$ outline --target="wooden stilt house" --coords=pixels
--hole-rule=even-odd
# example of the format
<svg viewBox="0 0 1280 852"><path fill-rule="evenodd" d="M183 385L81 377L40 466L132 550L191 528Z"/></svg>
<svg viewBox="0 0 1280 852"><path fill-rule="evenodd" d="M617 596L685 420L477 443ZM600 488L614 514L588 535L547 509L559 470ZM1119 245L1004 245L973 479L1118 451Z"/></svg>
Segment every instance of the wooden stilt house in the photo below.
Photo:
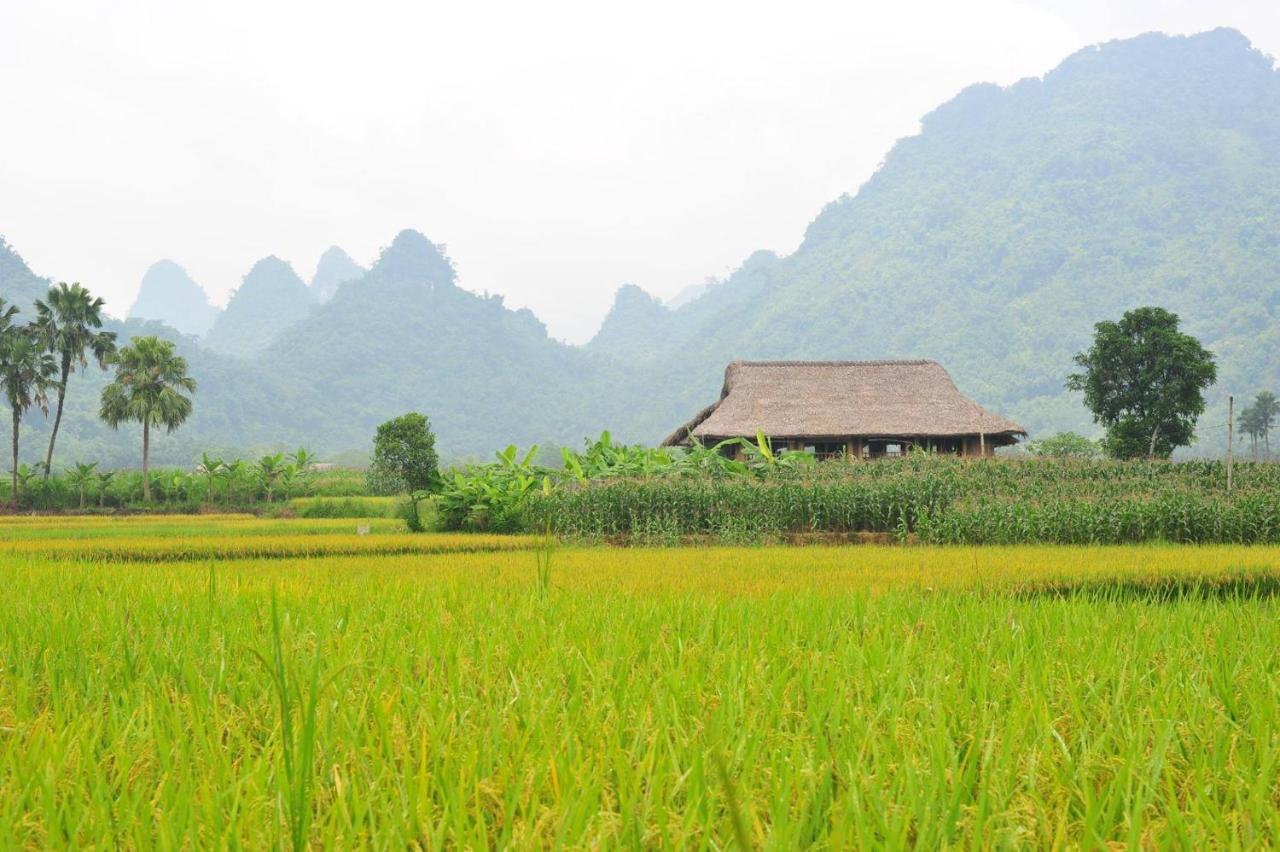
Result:
<svg viewBox="0 0 1280 852"><path fill-rule="evenodd" d="M775 450L808 450L820 458L870 459L899 456L914 448L961 456L990 456L997 447L1014 444L1027 433L1018 423L989 412L960 393L942 365L930 360L889 360L881 361L735 361L727 366L720 399L703 409L664 440L664 445L686 445L695 440L708 446L736 436L754 440L759 432L769 437Z"/></svg>

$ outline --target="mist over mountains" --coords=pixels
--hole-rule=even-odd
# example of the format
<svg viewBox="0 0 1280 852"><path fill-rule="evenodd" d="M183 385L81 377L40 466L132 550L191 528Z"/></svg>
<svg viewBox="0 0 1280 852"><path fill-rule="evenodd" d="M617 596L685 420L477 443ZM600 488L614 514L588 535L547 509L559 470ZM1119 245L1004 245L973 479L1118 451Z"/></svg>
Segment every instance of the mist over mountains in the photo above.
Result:
<svg viewBox="0 0 1280 852"><path fill-rule="evenodd" d="M963 392L1036 432L1092 429L1082 404L1062 387L1074 353L1086 345L1094 323L1145 303L1170 307L1220 358L1220 378L1200 432L1205 449L1220 444L1224 396L1280 387L1280 72L1237 31L1219 30L1190 37L1149 35L1079 51L1047 75L1008 86L974 85L923 118L920 134L898 142L866 185L823 208L792 255L755 252L724 282L696 286L672 309L633 285L623 286L595 339L581 348L553 341L534 314L459 288L452 264L436 244L417 232L401 232L367 273L337 247L325 253L309 286L282 260L268 257L254 266L225 310L202 326L207 299L180 267L167 261L151 267L121 335L158 332L178 338L200 386L190 424L157 442L157 459L185 463L205 447L252 450L303 443L326 454L366 448L377 422L415 408L431 415L445 457L483 456L508 443L574 443L606 427L625 440L654 442L718 394L725 363L736 358L934 358L946 366ZM114 433L96 421L98 374L77 378L69 395L64 457L127 464L136 457L136 435ZM0 295L26 305L48 285L0 243Z"/></svg>

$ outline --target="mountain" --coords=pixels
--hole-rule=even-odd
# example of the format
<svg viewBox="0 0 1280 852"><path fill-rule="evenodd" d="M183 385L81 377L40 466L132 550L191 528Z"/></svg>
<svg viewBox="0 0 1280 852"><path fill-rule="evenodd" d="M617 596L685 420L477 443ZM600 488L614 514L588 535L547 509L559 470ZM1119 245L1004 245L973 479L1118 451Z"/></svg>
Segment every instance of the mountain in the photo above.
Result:
<svg viewBox="0 0 1280 852"><path fill-rule="evenodd" d="M604 320L600 329L590 342L593 351L617 355L625 355L633 350L642 349L652 341L654 333L668 324L671 311L655 298L634 284L625 284L617 292L614 303Z"/></svg>
<svg viewBox="0 0 1280 852"><path fill-rule="evenodd" d="M1062 389L1074 353L1087 346L1095 323L1146 303L1168 307L1220 357L1220 376L1200 433L1207 444L1222 443L1226 392L1251 396L1258 388L1280 388L1280 72L1237 31L1219 30L1187 38L1152 34L1081 50L1045 76L1009 86L976 85L923 118L920 134L896 143L875 175L855 194L830 203L808 227L801 247L789 257L754 254L728 281L682 307L662 314L630 293L622 293L590 349L641 365L658 391L633 422L637 433L651 439L716 396L725 363L736 358L933 358L947 366L963 392L1038 432L1093 428L1079 398Z"/></svg>
<svg viewBox="0 0 1280 852"><path fill-rule="evenodd" d="M25 314L31 312L34 301L44 297L51 282L34 274L16 251L0 235L0 297L6 301L6 311L9 306L16 306Z"/></svg>
<svg viewBox="0 0 1280 852"><path fill-rule="evenodd" d="M288 263L271 255L255 263L205 338L205 345L213 351L241 358L251 358L266 349L281 332L306 316L312 305L310 292Z"/></svg>
<svg viewBox="0 0 1280 852"><path fill-rule="evenodd" d="M210 329L218 315L218 309L211 305L203 289L191 278L183 267L170 260L161 260L150 267L144 275L138 294L128 314L129 319L160 321L184 334L202 336Z"/></svg>
<svg viewBox="0 0 1280 852"><path fill-rule="evenodd" d="M332 245L321 257L309 286L312 297L315 301L322 303L331 299L341 284L360 279L366 271L352 260L342 248Z"/></svg>
<svg viewBox="0 0 1280 852"><path fill-rule="evenodd" d="M493 449L511 443L579 442L586 433L600 430L624 415L600 390L624 384L608 361L550 339L543 324L528 310L506 309L500 296L479 296L456 286L454 267L438 246L416 231L402 231L357 285L344 287L303 321L286 330L263 355L263 361L291 384L323 384L323 411L310 416L331 446L360 446L383 420L412 409L429 413L445 455L488 455Z"/></svg>

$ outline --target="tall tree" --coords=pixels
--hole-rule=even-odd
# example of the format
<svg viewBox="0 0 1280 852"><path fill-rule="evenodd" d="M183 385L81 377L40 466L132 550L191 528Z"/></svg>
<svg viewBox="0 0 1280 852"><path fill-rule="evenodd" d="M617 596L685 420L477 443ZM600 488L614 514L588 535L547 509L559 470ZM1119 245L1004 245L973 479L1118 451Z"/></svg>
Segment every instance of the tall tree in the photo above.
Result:
<svg viewBox="0 0 1280 852"><path fill-rule="evenodd" d="M1261 391L1256 396L1252 408L1256 412L1257 424L1260 434L1264 442L1266 456L1270 458L1269 437L1270 429L1275 426L1280 416L1280 399L1272 391Z"/></svg>
<svg viewBox="0 0 1280 852"><path fill-rule="evenodd" d="M139 337L116 352L112 359L116 369L115 380L102 390L100 417L114 429L124 422L141 422L143 429L143 500L150 501L149 459L151 426L163 426L170 433L188 419L192 409L192 401L187 394L196 392L197 382L187 374L188 365L185 359L175 354L173 342L153 337Z"/></svg>
<svg viewBox="0 0 1280 852"><path fill-rule="evenodd" d="M45 345L58 362L60 379L57 390L56 410L45 460L44 478L49 478L56 440L61 422L69 376L77 368L86 369L90 356L103 370L107 369L108 361L116 346L115 332L101 331L104 300L95 297L78 282L70 285L62 282L49 288L46 300L37 300L35 304L37 315L36 324Z"/></svg>
<svg viewBox="0 0 1280 852"><path fill-rule="evenodd" d="M1258 439L1261 433L1257 408L1246 404L1237 417L1237 426L1241 434L1250 436L1251 452L1254 461L1258 461Z"/></svg>
<svg viewBox="0 0 1280 852"><path fill-rule="evenodd" d="M48 404L48 391L55 382L57 366L53 358L45 349L34 326L12 326L13 309L5 310L0 306L0 373L0 384L11 410L12 444L12 497L16 504L18 497L18 465L20 424L24 412L37 405L47 416Z"/></svg>
<svg viewBox="0 0 1280 852"><path fill-rule="evenodd" d="M1203 391L1215 382L1217 373L1214 355L1203 347L1197 339L1180 331L1178 315L1159 307L1142 307L1125 313L1119 322L1097 322L1092 348L1075 356L1075 363L1084 370L1068 377L1067 388L1084 392L1084 402L1107 432L1107 450L1116 457L1167 457L1176 447L1188 445L1194 438L1194 425L1205 406Z"/></svg>

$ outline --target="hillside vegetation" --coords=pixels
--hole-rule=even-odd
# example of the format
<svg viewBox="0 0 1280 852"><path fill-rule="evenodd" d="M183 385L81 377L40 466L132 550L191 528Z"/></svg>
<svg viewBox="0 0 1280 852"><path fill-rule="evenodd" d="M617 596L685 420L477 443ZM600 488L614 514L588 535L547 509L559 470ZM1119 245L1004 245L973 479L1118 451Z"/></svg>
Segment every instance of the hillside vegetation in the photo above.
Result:
<svg viewBox="0 0 1280 852"><path fill-rule="evenodd" d="M714 398L724 364L735 358L845 358L928 357L943 362L966 394L1038 432L1089 428L1088 414L1063 385L1074 353L1086 347L1094 324L1140 305L1161 305L1181 315L1185 328L1220 356L1220 378L1205 422L1225 424L1225 392L1243 395L1280 384L1280 73L1236 31L1222 30L1187 38L1153 34L1080 51L1044 77L1005 88L974 85L924 118L920 135L898 142L873 178L855 194L829 204L809 227L802 246L788 258L759 253L724 283L677 311L657 310L626 287L592 347L644 364L660 378L651 385L655 403L641 431L651 437ZM1216 447L1225 437L1220 429L1201 434Z"/></svg>

